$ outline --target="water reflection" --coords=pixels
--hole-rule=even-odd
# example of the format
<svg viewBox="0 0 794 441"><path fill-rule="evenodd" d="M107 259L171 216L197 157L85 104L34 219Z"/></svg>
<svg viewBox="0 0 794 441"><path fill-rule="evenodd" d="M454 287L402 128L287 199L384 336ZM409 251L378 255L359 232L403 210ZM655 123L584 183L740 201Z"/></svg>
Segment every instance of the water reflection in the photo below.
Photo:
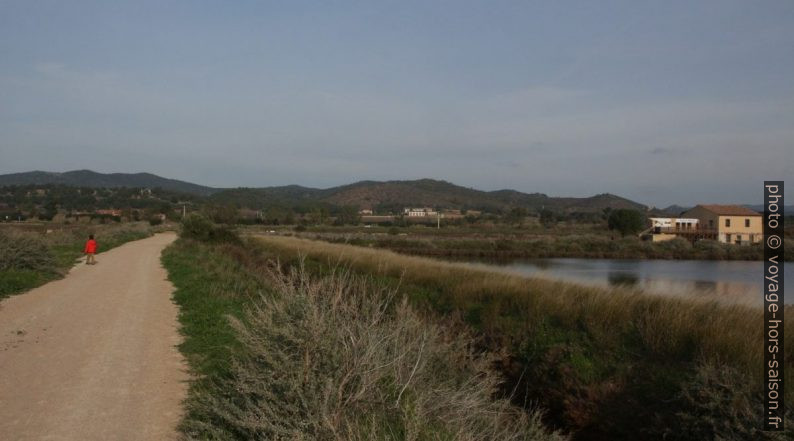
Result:
<svg viewBox="0 0 794 441"><path fill-rule="evenodd" d="M519 274L544 277L607 287L614 286L636 288L648 292L672 296L691 297L725 302L762 305L763 262L731 261L682 261L648 260L582 259L558 259L543 259L519 260L489 264L490 268ZM793 265L789 262L784 264L784 271L788 272ZM786 304L794 303L786 298Z"/></svg>
<svg viewBox="0 0 794 441"><path fill-rule="evenodd" d="M613 271L608 273L607 278L609 284L613 286L633 286L638 284L639 278L635 274L619 271Z"/></svg>

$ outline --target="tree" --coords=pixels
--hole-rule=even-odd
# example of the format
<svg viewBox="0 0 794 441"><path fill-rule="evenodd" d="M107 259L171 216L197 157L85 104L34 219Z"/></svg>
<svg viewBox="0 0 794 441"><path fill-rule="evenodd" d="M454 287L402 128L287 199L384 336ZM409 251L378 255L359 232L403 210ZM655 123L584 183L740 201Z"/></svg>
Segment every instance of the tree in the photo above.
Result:
<svg viewBox="0 0 794 441"><path fill-rule="evenodd" d="M610 211L608 219L608 228L611 230L616 230L621 233L622 237L628 234L634 234L642 231L645 227L646 222L644 214L636 210L628 209L618 209Z"/></svg>
<svg viewBox="0 0 794 441"><path fill-rule="evenodd" d="M337 217L337 221L344 226L345 224L356 225L360 222L361 218L356 207L350 206L344 206L339 209Z"/></svg>
<svg viewBox="0 0 794 441"><path fill-rule="evenodd" d="M324 207L319 207L314 209L313 209L310 215L311 222L316 225L321 225L326 223L328 219L329 215L328 210Z"/></svg>

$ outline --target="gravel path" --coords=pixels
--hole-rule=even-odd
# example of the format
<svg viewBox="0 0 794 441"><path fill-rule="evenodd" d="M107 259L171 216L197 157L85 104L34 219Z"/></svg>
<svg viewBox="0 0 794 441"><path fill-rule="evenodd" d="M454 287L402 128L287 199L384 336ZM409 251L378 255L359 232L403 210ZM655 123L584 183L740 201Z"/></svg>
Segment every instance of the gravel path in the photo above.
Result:
<svg viewBox="0 0 794 441"><path fill-rule="evenodd" d="M176 427L182 414L181 402L186 396L188 375L186 365L176 347L181 341L177 320L178 308L171 300L172 287L160 262L161 251L176 238L174 234L160 234L153 237L129 243L97 256L98 265L78 264L64 279L52 282L21 295L11 297L0 303L0 438L7 440L164 440L177 438Z"/></svg>

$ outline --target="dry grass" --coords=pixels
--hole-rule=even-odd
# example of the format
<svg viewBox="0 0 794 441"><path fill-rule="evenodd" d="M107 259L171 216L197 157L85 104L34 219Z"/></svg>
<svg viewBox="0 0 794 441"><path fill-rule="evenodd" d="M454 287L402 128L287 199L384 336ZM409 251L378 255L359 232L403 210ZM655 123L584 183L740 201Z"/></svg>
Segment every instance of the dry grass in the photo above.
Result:
<svg viewBox="0 0 794 441"><path fill-rule="evenodd" d="M638 325L636 331L650 349L659 353L677 353L694 338L698 341L702 356L712 360L728 359L740 362L749 369L760 365L762 331L761 326L762 310L739 305L719 305L714 302L648 295L628 288L616 288L606 289L493 272L462 264L404 255L386 251L279 236L261 238L263 241L295 256L306 255L321 258L335 265L349 265L356 269L375 274L399 277L421 284L442 285L460 302L489 293L497 293L501 298L520 302L516 306L524 308L523 313L540 314L551 312L567 318L571 323L582 320L609 333L618 331L629 323Z"/></svg>
<svg viewBox="0 0 794 441"><path fill-rule="evenodd" d="M758 391L762 382L762 309L747 306L651 295L628 289L605 289L486 271L462 264L442 262L432 259L402 255L387 251L287 237L261 237L262 243L286 260L305 255L333 266L343 265L364 273L395 278L442 293L438 298L428 300L438 310L456 310L478 315L474 321L485 334L511 340L516 356L525 360L525 369L537 368L536 363L548 363L551 369L559 369L559 360L549 359L554 353L538 351L537 346L556 348L568 357L566 371L554 373L548 389L540 394L571 387L558 398L564 401L561 418L574 426L585 427L604 417L598 403L604 403L614 399L599 394L615 395L623 388L629 399L658 387L659 399L670 399L669 408L652 411L669 414L688 403L675 398L683 384L696 374L697 366L721 365L729 367L750 386L748 390ZM786 341L785 359L788 366L785 396L792 403L794 387L794 342ZM644 371L659 374L659 381L631 389L632 382L646 381ZM786 324L787 340L794 338L794 324L791 320ZM584 396L576 403L568 396L571 392ZM583 417L578 406L591 407ZM532 358L532 354L541 354L542 359ZM549 335L550 322L554 328Z"/></svg>
<svg viewBox="0 0 794 441"><path fill-rule="evenodd" d="M192 401L191 418L183 426L188 438L203 439L387 440L560 440L564 438L543 429L538 412L525 412L510 405L509 401L492 399L501 381L491 366L492 359L473 352L471 337L459 327L429 322L420 316L404 301L394 303L395 291L386 288L376 289L370 279L339 271L317 279L300 269L285 273L276 268L263 274L273 291L255 301L243 320L231 319L244 348L243 355L237 357L228 377L217 381Z"/></svg>

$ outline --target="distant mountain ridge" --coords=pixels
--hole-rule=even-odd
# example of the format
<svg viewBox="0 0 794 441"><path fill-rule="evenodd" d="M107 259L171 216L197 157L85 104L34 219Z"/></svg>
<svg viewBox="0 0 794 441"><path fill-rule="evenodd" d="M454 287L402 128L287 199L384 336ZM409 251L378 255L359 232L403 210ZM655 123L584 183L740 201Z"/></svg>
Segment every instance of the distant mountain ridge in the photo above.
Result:
<svg viewBox="0 0 794 441"><path fill-rule="evenodd" d="M513 190L501 190L488 192L460 186L445 181L428 179L406 181L361 181L356 183L325 189L316 189L297 186L229 189L213 194L210 198L220 202L225 201L257 209L273 204L310 203L399 211L404 207L420 207L424 206L455 209L506 210L515 207L523 207L533 211L546 209L565 212L599 212L606 208L618 209L623 208L646 210L646 206L615 195L604 194L583 198L552 197L539 193L524 193Z"/></svg>
<svg viewBox="0 0 794 441"><path fill-rule="evenodd" d="M220 190L179 180L165 178L149 173L111 173L107 174L95 172L90 170L75 170L61 173L41 171L35 171L0 175L0 186L25 185L56 184L79 187L104 188L133 187L153 188L158 187L172 191L198 195L209 195Z"/></svg>
<svg viewBox="0 0 794 441"><path fill-rule="evenodd" d="M148 173L99 173L88 170L76 170L60 173L37 171L0 175L0 186L50 184L100 188L137 187L162 188L167 190L209 197L210 201L235 204L241 207L257 209L275 205L286 206L356 206L362 208L378 208L396 211L409 206L425 206L454 209L507 210L513 207L523 207L533 211L547 209L560 212L599 212L606 208L623 208L647 210L645 205L611 194L601 194L585 198L565 197L553 197L540 193L525 193L513 190L484 191L461 186L442 180L426 179L399 181L365 181L324 189L313 188L296 185L254 188L220 189L162 177Z"/></svg>

